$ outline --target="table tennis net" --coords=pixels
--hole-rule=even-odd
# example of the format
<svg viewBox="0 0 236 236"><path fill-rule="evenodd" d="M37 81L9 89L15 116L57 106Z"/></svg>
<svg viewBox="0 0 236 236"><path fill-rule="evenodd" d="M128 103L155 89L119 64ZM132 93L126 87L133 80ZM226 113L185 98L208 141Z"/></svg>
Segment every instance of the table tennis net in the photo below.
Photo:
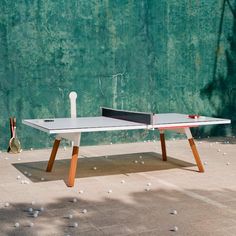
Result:
<svg viewBox="0 0 236 236"><path fill-rule="evenodd" d="M153 123L153 113L136 112L130 111L113 109L109 108L101 107L102 116L103 116L111 118L123 120L140 123L150 125L154 124Z"/></svg>

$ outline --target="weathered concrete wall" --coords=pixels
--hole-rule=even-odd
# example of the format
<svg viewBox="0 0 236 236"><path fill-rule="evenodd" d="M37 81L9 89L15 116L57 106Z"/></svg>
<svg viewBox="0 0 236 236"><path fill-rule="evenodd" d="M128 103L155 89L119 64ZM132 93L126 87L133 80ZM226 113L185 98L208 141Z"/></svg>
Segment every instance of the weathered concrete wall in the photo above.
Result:
<svg viewBox="0 0 236 236"><path fill-rule="evenodd" d="M51 145L51 139L46 135L20 124L22 118L62 117L69 116L69 106L68 95L71 90L78 92L78 116L90 116L99 115L99 106L105 106L133 110L161 112L180 112L227 117L235 120L236 114L235 96L236 86L235 78L236 26L233 14L235 3L223 0L197 1L155 0L129 1L108 0L98 1L76 0L66 1L62 0L52 1L24 0L20 1L6 0L0 0L0 7L0 149L6 149L9 134L8 117L15 115L18 120L18 134L25 148L36 147L43 147ZM111 133L87 134L83 136L83 144L130 141L152 138L154 134L143 132L109 132ZM217 129L221 135L232 132L230 129ZM217 130L211 130L213 135Z"/></svg>

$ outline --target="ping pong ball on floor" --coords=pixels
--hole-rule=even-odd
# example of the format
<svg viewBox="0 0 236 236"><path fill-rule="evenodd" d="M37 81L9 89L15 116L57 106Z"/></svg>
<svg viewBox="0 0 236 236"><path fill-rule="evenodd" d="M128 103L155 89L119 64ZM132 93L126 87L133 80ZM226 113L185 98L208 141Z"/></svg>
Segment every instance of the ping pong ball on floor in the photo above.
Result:
<svg viewBox="0 0 236 236"><path fill-rule="evenodd" d="M219 149L216 151L220 152L222 150Z"/></svg>
<svg viewBox="0 0 236 236"><path fill-rule="evenodd" d="M32 200L31 205L34 205L35 203L35 201L33 201Z"/></svg>
<svg viewBox="0 0 236 236"><path fill-rule="evenodd" d="M125 180L121 180L122 185L124 182L125 184Z"/></svg>
<svg viewBox="0 0 236 236"><path fill-rule="evenodd" d="M42 181L44 181L46 179L42 177L41 180Z"/></svg>
<svg viewBox="0 0 236 236"><path fill-rule="evenodd" d="M34 225L33 221L32 223L31 221L29 224L29 227L33 227Z"/></svg>
<svg viewBox="0 0 236 236"><path fill-rule="evenodd" d="M40 210L41 212L45 210L44 207L40 207Z"/></svg>
<svg viewBox="0 0 236 236"><path fill-rule="evenodd" d="M174 226L173 231L177 232L178 231L178 227L176 226Z"/></svg>
<svg viewBox="0 0 236 236"><path fill-rule="evenodd" d="M82 213L86 214L87 213L87 209L83 209Z"/></svg>
<svg viewBox="0 0 236 236"><path fill-rule="evenodd" d="M76 203L77 201L76 197L75 199L74 197L73 202Z"/></svg>
<svg viewBox="0 0 236 236"><path fill-rule="evenodd" d="M224 152L223 155L226 155L228 153Z"/></svg>
<svg viewBox="0 0 236 236"><path fill-rule="evenodd" d="M73 217L73 215L71 214L67 217L70 219L74 218Z"/></svg>
<svg viewBox="0 0 236 236"><path fill-rule="evenodd" d="M18 181L20 178L21 180L21 176L17 176Z"/></svg>
<svg viewBox="0 0 236 236"><path fill-rule="evenodd" d="M230 165L229 161L228 163L227 161L227 165Z"/></svg>
<svg viewBox="0 0 236 236"><path fill-rule="evenodd" d="M24 174L27 175L29 173L26 171L24 171Z"/></svg>
<svg viewBox="0 0 236 236"><path fill-rule="evenodd" d="M177 210L174 210L170 213L173 215L177 215Z"/></svg>
<svg viewBox="0 0 236 236"><path fill-rule="evenodd" d="M33 208L29 208L28 210L29 212L33 212Z"/></svg>
<svg viewBox="0 0 236 236"><path fill-rule="evenodd" d="M15 225L15 227L19 227L20 226L19 222L16 222Z"/></svg>
<svg viewBox="0 0 236 236"><path fill-rule="evenodd" d="M9 207L10 204L7 202L5 203L5 207Z"/></svg>
<svg viewBox="0 0 236 236"><path fill-rule="evenodd" d="M93 170L97 170L97 167L93 167Z"/></svg>
<svg viewBox="0 0 236 236"><path fill-rule="evenodd" d="M137 164L139 162L136 160L133 162Z"/></svg>
<svg viewBox="0 0 236 236"><path fill-rule="evenodd" d="M78 227L78 223L76 222L74 222L73 226L76 227Z"/></svg>
<svg viewBox="0 0 236 236"><path fill-rule="evenodd" d="M139 158L142 159L142 156L140 154Z"/></svg>
<svg viewBox="0 0 236 236"><path fill-rule="evenodd" d="M152 184L151 183L147 183L147 186L151 186Z"/></svg>
<svg viewBox="0 0 236 236"><path fill-rule="evenodd" d="M141 164L145 164L143 160L141 163Z"/></svg>
<svg viewBox="0 0 236 236"><path fill-rule="evenodd" d="M207 165L208 164L206 160L204 163L204 165Z"/></svg>
<svg viewBox="0 0 236 236"><path fill-rule="evenodd" d="M35 212L33 215L34 218L37 218L38 216L37 212L36 214Z"/></svg>
<svg viewBox="0 0 236 236"><path fill-rule="evenodd" d="M79 193L82 194L85 192L82 190L80 190Z"/></svg>
<svg viewBox="0 0 236 236"><path fill-rule="evenodd" d="M108 189L108 193L112 193L112 192L111 188L109 191Z"/></svg>

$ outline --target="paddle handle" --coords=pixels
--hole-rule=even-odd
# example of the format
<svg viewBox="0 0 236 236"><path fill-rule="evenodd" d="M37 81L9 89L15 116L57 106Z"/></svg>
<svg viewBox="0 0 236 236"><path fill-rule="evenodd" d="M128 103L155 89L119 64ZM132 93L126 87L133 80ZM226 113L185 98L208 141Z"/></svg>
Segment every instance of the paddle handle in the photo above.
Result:
<svg viewBox="0 0 236 236"><path fill-rule="evenodd" d="M71 118L75 118L77 117L76 106L77 93L73 91L69 94L70 102L71 114Z"/></svg>

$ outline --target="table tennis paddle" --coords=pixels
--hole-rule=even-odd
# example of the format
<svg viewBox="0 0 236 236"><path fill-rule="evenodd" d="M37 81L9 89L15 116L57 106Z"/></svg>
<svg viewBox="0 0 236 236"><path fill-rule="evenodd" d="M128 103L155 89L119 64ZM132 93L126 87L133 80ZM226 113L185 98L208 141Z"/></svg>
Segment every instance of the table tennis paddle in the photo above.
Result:
<svg viewBox="0 0 236 236"><path fill-rule="evenodd" d="M17 139L16 130L16 119L14 116L13 121L13 127L12 131L13 135L9 142L10 152L13 153L20 153L22 151L20 142L18 138Z"/></svg>

